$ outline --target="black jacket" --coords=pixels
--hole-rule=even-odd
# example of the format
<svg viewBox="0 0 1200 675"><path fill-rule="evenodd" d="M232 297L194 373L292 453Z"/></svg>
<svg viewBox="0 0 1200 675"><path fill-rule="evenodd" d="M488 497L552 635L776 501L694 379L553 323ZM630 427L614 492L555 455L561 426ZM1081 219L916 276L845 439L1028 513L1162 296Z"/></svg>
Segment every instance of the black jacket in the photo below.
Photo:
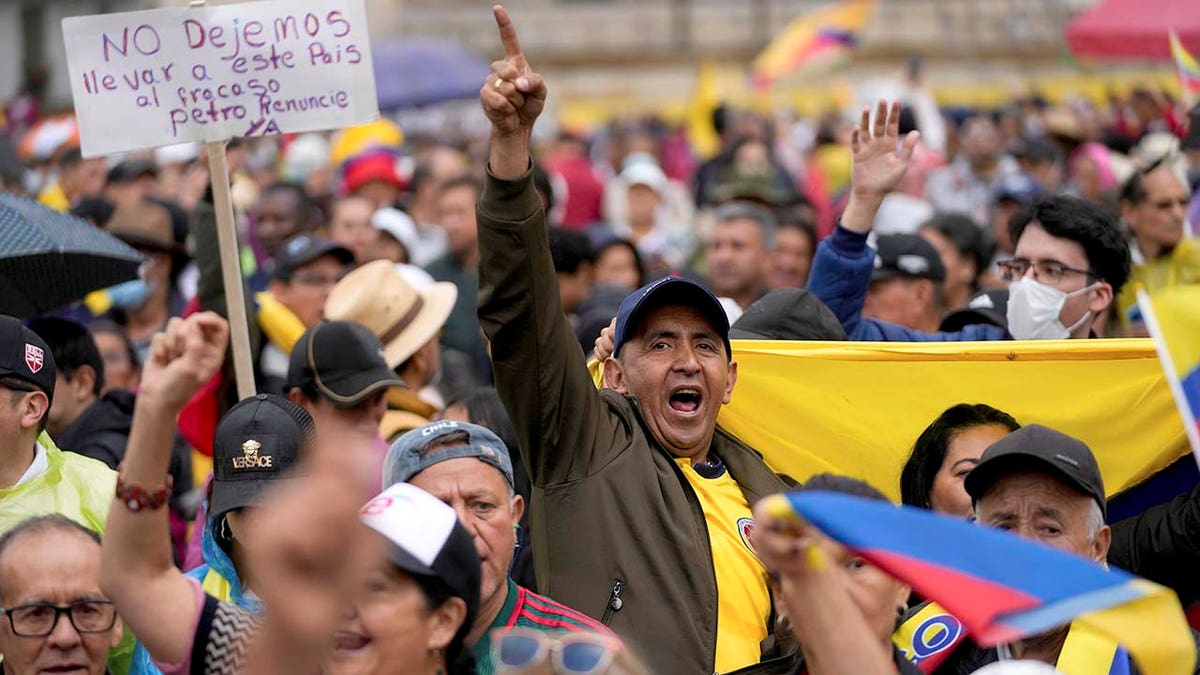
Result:
<svg viewBox="0 0 1200 675"><path fill-rule="evenodd" d="M1139 515L1112 524L1112 541L1107 558L1109 564L1170 588L1176 592L1184 609L1200 600L1200 575L1196 574L1200 566L1200 485L1189 493L1178 495L1169 502L1149 508Z"/></svg>
<svg viewBox="0 0 1200 675"><path fill-rule="evenodd" d="M135 396L130 392L122 390L111 390L93 403L66 429L54 439L59 448L99 460L115 470L123 459L128 441L131 427L135 400ZM181 502L193 486L190 452L185 442L176 434L169 471L175 487L172 492L171 506L185 515L190 512L194 512L194 508Z"/></svg>
<svg viewBox="0 0 1200 675"><path fill-rule="evenodd" d="M135 396L128 391L112 390L94 402L66 429L55 440L59 447L103 462L115 470L124 457L131 426Z"/></svg>

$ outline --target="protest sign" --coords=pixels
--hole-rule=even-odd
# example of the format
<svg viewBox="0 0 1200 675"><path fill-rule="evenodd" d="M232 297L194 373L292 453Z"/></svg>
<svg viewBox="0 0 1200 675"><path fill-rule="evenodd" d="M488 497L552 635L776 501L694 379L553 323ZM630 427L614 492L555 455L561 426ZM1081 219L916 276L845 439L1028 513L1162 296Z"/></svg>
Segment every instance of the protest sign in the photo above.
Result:
<svg viewBox="0 0 1200 675"><path fill-rule="evenodd" d="M268 0L234 5L169 8L63 19L62 24L83 155L94 156L192 141L213 142L227 139L335 128L368 122L379 117L365 12L362 0Z"/></svg>

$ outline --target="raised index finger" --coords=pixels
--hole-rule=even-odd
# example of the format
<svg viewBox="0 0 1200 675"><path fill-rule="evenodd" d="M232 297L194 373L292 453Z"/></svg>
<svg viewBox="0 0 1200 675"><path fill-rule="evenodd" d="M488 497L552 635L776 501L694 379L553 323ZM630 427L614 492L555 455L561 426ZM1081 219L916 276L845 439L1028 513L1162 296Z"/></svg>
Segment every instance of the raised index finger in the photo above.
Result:
<svg viewBox="0 0 1200 675"><path fill-rule="evenodd" d="M521 50L515 27L510 17L505 9L499 5L495 5L493 8L494 17L498 27L500 37L507 57L514 57L521 56Z"/></svg>

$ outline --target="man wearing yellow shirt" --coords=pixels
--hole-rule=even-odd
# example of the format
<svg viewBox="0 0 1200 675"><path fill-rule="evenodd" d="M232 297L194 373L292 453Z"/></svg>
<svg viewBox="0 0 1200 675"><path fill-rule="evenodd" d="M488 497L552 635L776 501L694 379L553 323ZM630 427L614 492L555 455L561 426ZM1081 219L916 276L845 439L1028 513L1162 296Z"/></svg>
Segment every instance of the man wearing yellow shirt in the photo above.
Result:
<svg viewBox="0 0 1200 675"><path fill-rule="evenodd" d="M703 674L755 665L763 658L758 644L768 637L771 613L764 570L743 540L754 501L788 486L753 449L715 427L719 410L731 400L738 371L730 350L728 318L709 289L676 276L660 279L629 295L620 305L614 339L614 355L604 362L604 389L597 391L563 309L548 242L546 216L530 175L530 136L546 96L546 86L525 60L507 12L494 10L507 58L496 63L479 96L492 127L487 182L476 206L479 235L479 319L490 344L497 388L518 433L519 445L532 482L531 531L539 591L604 622L646 659L653 672Z"/></svg>

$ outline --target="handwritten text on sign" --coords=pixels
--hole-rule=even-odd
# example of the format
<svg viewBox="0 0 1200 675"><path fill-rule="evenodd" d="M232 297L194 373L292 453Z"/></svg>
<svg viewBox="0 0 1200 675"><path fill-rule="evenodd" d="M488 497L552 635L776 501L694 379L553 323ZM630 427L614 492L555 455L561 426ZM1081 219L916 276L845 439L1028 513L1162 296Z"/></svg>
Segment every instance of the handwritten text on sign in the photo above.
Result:
<svg viewBox="0 0 1200 675"><path fill-rule="evenodd" d="M173 8L63 19L63 29L83 154L92 156L190 141L204 141L342 127L371 121L379 116L363 0L271 0L243 4L193 8Z"/></svg>

